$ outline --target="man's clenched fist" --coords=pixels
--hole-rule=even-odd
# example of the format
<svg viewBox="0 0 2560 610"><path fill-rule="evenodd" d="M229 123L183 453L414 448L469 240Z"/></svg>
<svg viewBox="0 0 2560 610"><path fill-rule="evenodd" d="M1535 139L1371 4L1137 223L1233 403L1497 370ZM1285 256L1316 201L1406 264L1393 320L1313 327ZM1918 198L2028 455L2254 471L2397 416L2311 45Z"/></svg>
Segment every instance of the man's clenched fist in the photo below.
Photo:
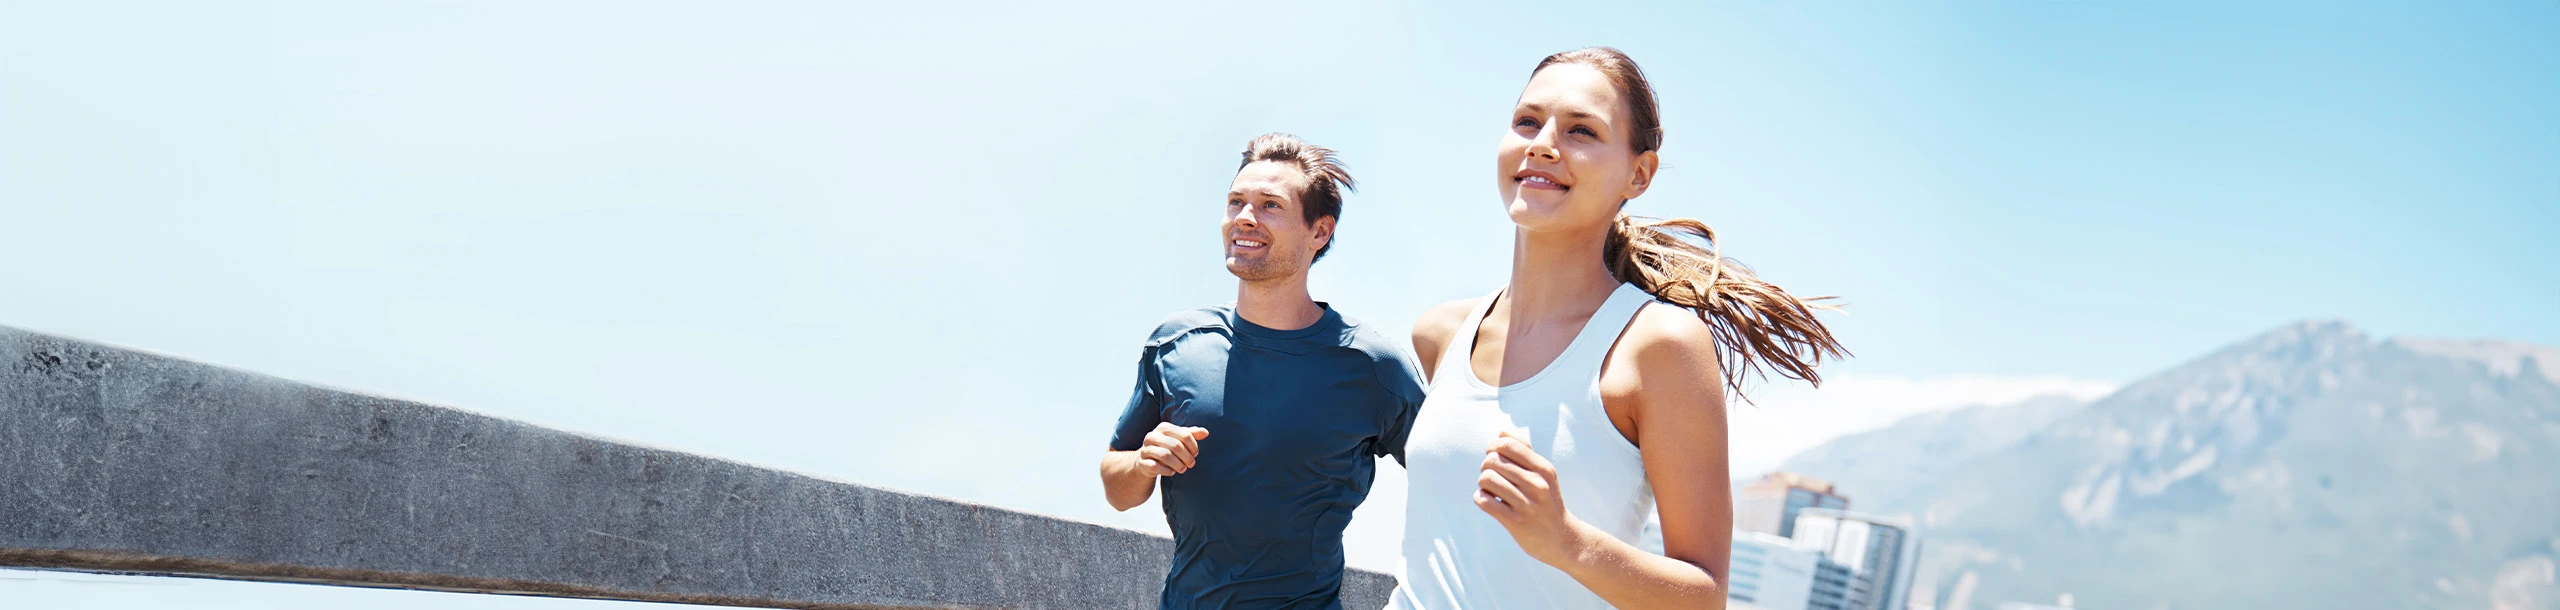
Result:
<svg viewBox="0 0 2560 610"><path fill-rule="evenodd" d="M1143 445L1138 451L1140 465L1156 476L1169 476L1186 472L1194 466L1199 450L1199 441L1206 438L1210 432L1204 428L1179 426L1161 421L1143 440Z"/></svg>

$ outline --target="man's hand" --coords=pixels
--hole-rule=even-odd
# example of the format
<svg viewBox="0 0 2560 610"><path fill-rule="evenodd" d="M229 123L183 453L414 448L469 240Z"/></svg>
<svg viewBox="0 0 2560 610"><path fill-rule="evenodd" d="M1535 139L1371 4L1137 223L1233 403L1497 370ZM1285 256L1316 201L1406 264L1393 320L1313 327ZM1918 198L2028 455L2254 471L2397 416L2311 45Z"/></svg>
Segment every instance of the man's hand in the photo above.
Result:
<svg viewBox="0 0 2560 610"><path fill-rule="evenodd" d="M1209 435L1204 428L1178 426L1160 422L1155 429L1143 438L1141 447L1133 451L1107 451L1102 462L1101 473L1107 498L1115 510L1126 511L1143 503L1152 495L1157 478L1187 472L1196 462L1200 441Z"/></svg>
<svg viewBox="0 0 2560 610"><path fill-rule="evenodd" d="M1157 427L1144 438L1142 446L1137 452L1140 467L1156 476L1170 476L1186 472L1194 466L1199 452L1199 442L1209 436L1209 431L1204 428L1178 426L1167 422L1160 422Z"/></svg>

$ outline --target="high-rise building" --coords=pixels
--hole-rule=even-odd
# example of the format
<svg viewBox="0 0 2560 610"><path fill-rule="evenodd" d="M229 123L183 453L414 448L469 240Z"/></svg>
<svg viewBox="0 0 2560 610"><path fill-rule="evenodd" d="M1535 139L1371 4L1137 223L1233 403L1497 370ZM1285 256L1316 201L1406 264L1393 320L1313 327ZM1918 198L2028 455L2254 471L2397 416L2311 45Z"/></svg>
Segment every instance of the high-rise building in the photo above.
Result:
<svg viewBox="0 0 2560 610"><path fill-rule="evenodd" d="M1815 478L1787 472L1775 472L1767 475L1746 487L1735 501L1735 526L1737 530L1766 533L1791 538L1798 513L1809 508L1847 509L1849 499L1836 491L1831 483Z"/></svg>
<svg viewBox="0 0 2560 610"><path fill-rule="evenodd" d="M1758 532L1736 532L1727 581L1727 599L1761 610L1857 610L1859 601L1872 598L1871 584L1858 573L1856 566L1834 561L1816 550L1806 548L1798 541Z"/></svg>
<svg viewBox="0 0 2560 610"><path fill-rule="evenodd" d="M1800 549L1823 554L1829 560L1848 567L1859 582L1846 610L1908 610L1921 544L1907 522L1834 509L1807 508L1797 517L1793 539Z"/></svg>
<svg viewBox="0 0 2560 610"><path fill-rule="evenodd" d="M1915 569L1909 591L1905 594L1906 600L1902 610L1938 610L1938 594L1936 570L1933 563L1922 561L1916 561L1917 555L1915 548Z"/></svg>
<svg viewBox="0 0 2560 610"><path fill-rule="evenodd" d="M1850 566L1821 557L1816 564L1804 608L1808 610L1857 610L1856 601L1864 597L1867 590L1864 579L1860 578Z"/></svg>
<svg viewBox="0 0 2560 610"><path fill-rule="evenodd" d="M1807 610L1815 574L1823 560L1818 554L1797 548L1792 540L1765 533L1753 532L1737 532L1732 544L1727 589L1728 599L1766 610Z"/></svg>

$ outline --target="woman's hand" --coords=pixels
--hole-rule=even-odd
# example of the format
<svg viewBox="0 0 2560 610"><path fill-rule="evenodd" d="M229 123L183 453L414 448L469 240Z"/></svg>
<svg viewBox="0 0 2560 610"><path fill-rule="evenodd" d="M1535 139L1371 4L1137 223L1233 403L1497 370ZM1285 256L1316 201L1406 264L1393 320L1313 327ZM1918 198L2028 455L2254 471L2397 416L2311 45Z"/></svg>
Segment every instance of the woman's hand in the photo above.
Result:
<svg viewBox="0 0 2560 610"><path fill-rule="evenodd" d="M1474 499L1477 506L1504 526L1525 552L1544 563L1560 566L1573 560L1585 546L1584 527L1570 515L1563 503L1553 464L1533 451L1525 433L1505 430L1487 449Z"/></svg>

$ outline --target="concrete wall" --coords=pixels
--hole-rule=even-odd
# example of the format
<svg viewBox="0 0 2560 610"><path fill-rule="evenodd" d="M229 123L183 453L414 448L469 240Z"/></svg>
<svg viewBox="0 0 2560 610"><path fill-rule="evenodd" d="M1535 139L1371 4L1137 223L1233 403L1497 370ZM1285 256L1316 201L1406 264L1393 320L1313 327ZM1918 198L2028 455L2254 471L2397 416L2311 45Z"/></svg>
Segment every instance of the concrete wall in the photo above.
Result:
<svg viewBox="0 0 2560 610"><path fill-rule="evenodd" d="M1134 532L945 499L897 493L672 451L641 447L430 405L339 391L158 355L0 327L0 565L711 604L806 608L973 607L1002 608L1153 608L1171 541ZM1364 609L1383 607L1392 578L1357 570L1346 577L1345 606Z"/></svg>

